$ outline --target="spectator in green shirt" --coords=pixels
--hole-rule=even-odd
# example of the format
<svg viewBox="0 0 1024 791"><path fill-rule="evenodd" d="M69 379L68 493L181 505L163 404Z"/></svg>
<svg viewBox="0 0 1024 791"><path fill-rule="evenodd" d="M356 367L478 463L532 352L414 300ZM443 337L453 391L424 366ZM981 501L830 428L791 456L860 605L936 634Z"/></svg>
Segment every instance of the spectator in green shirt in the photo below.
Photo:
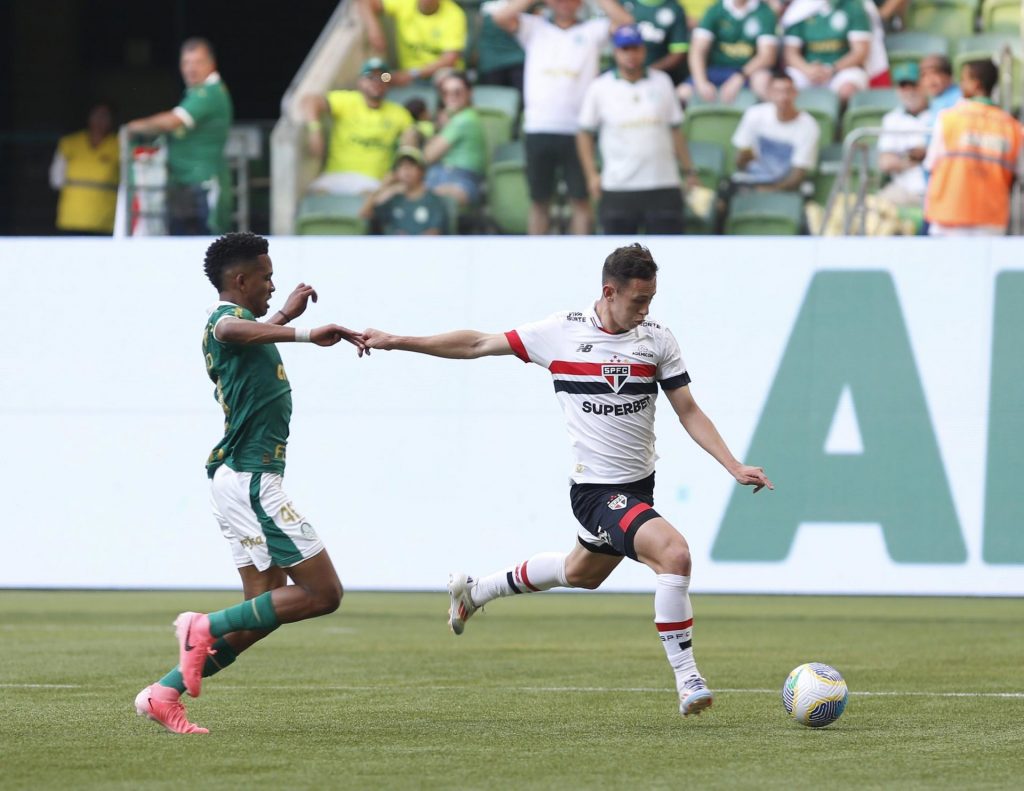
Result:
<svg viewBox="0 0 1024 791"><path fill-rule="evenodd" d="M463 72L454 72L443 79L439 86L443 106L437 118L439 132L425 143L424 149L425 159L429 166L426 179L427 187L439 195L450 195L462 206L479 200L487 163L486 143L482 123L472 104L471 86L467 77Z"/></svg>
<svg viewBox="0 0 1024 791"><path fill-rule="evenodd" d="M424 183L425 161L422 152L414 147L400 147L396 155L396 163L393 171L376 191L368 197L361 211L361 216L365 219L371 221L376 232L388 235L440 235L446 232L448 225L447 209L442 198L430 191Z"/></svg>
<svg viewBox="0 0 1024 791"><path fill-rule="evenodd" d="M233 119L233 105L228 91L217 71L215 54L209 40L189 37L181 46L180 67L186 90L180 103L170 110L129 122L127 128L129 133L137 135L167 134L168 138L168 176L167 199L170 234L175 235L206 235L227 231L230 179L224 155L224 149Z"/></svg>

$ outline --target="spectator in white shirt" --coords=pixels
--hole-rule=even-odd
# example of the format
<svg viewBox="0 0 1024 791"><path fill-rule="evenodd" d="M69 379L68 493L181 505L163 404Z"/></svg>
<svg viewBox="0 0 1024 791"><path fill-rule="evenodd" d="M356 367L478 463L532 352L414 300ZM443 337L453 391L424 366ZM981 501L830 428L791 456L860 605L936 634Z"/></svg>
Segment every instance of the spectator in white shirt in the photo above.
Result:
<svg viewBox="0 0 1024 791"><path fill-rule="evenodd" d="M688 174L691 185L698 183L681 129L683 115L670 78L664 71L645 68L645 45L642 33L635 24L618 28L613 35L615 67L591 83L585 94L579 120L580 130L577 135L578 152L592 198L601 202L599 212L603 233L616 235L653 234L682 234L684 225L684 205L679 176L680 167ZM599 138L602 168L599 174L595 160L595 136Z"/></svg>
<svg viewBox="0 0 1024 791"><path fill-rule="evenodd" d="M798 190L805 179L815 168L820 131L817 122L807 112L798 110L795 104L797 91L792 79L788 74L780 73L773 76L769 89L770 102L755 105L746 110L732 139L732 144L737 151L736 172L733 177L733 183L751 185L762 191Z"/></svg>
<svg viewBox="0 0 1024 791"><path fill-rule="evenodd" d="M596 0L607 17L580 22L576 19L583 0L547 0L552 13L551 21L526 13L536 0L513 0L506 7L494 12L493 19L498 26L515 35L525 51L524 96L524 123L527 177L531 202L528 224L529 234L547 234L550 226L550 206L559 174L565 180L572 210L570 229L575 234L590 233L591 211L586 181L576 151L575 139L583 96L588 86L598 75L600 52L608 39L610 30L632 22L632 18L615 0Z"/></svg>
<svg viewBox="0 0 1024 791"><path fill-rule="evenodd" d="M926 153L928 136L931 130L931 114L928 108L928 97L919 85L919 66L915 63L904 63L893 69L893 77L897 85L902 106L887 113L882 120L883 131L897 133L881 135L878 144L880 169L891 177L891 181L879 193L880 197L902 207L922 207L927 186L926 176L922 164Z"/></svg>

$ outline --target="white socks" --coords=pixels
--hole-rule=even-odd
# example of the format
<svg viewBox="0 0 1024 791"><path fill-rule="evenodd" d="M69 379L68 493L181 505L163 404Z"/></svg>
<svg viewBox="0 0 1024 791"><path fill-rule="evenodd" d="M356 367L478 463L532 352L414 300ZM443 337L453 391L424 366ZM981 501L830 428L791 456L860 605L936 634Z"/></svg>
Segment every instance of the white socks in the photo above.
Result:
<svg viewBox="0 0 1024 791"><path fill-rule="evenodd" d="M543 591L556 587L571 587L567 582L565 570L566 553L549 552L538 554L509 569L488 575L476 581L471 591L471 598L476 606L482 606L496 598L525 593Z"/></svg>
<svg viewBox="0 0 1024 791"><path fill-rule="evenodd" d="M681 693L684 680L693 675L700 675L694 660L691 640L692 636L693 612L688 593L690 577L670 574L657 574L656 579L655 606L655 623L669 662L675 674L677 687Z"/></svg>

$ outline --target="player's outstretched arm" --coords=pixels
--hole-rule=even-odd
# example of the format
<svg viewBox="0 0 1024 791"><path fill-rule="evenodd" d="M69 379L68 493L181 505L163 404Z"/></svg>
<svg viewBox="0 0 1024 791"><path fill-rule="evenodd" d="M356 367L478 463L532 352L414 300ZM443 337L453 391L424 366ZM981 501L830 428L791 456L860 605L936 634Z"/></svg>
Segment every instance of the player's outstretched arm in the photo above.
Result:
<svg viewBox="0 0 1024 791"><path fill-rule="evenodd" d="M742 464L733 455L712 422L696 403L688 386L668 390L666 395L681 423L693 440L728 470L739 484L755 486L752 492L756 493L765 487L773 491L774 485L766 476L763 468Z"/></svg>
<svg viewBox="0 0 1024 791"><path fill-rule="evenodd" d="M367 352L373 349L411 351L451 359L473 359L487 356L510 355L513 351L505 335L501 333L489 334L471 330L462 330L430 336L398 336L368 327L361 335Z"/></svg>
<svg viewBox="0 0 1024 791"><path fill-rule="evenodd" d="M355 345L361 356L365 349L362 334L339 325L333 324L325 325L309 330L290 328L271 323L264 323L242 319L226 318L216 324L215 335L220 342L239 344L262 344L286 342L311 342L320 346L332 346L343 340Z"/></svg>
<svg viewBox="0 0 1024 791"><path fill-rule="evenodd" d="M286 300L284 306L275 313L266 323L284 325L295 319L304 313L310 299L315 303L319 297L313 286L300 282Z"/></svg>

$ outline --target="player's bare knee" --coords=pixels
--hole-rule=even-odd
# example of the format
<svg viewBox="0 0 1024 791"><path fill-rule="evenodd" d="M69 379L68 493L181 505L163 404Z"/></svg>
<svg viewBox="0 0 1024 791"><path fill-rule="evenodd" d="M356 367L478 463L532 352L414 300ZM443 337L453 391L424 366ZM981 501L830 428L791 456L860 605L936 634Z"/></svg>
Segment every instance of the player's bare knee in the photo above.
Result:
<svg viewBox="0 0 1024 791"><path fill-rule="evenodd" d="M676 574L686 576L690 574L692 562L689 548L686 542L680 538L680 540L671 542L662 554L660 561L666 573Z"/></svg>
<svg viewBox="0 0 1024 791"><path fill-rule="evenodd" d="M320 592L318 596L318 614L323 615L329 614L335 612L340 606L341 601L343 597L343 589L340 580L333 585Z"/></svg>

